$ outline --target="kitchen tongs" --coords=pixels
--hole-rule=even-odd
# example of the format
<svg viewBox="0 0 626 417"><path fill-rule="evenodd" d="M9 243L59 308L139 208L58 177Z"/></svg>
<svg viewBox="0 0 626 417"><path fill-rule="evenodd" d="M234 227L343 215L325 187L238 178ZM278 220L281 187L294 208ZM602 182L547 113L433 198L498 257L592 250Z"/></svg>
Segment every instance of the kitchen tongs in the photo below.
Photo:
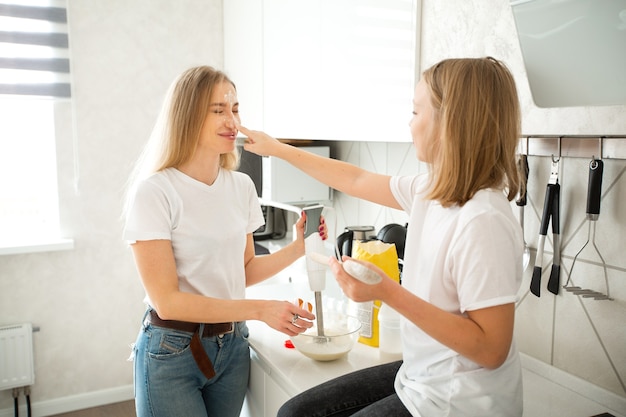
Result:
<svg viewBox="0 0 626 417"><path fill-rule="evenodd" d="M551 174L547 186L537 248L537 254L530 286L530 291L539 298L542 289L540 289L545 242L549 223L551 219L553 236L553 259L551 271L547 289L555 295L559 293L560 281L560 226L559 221L560 199L560 186L558 181L559 167L559 158L552 158Z"/></svg>

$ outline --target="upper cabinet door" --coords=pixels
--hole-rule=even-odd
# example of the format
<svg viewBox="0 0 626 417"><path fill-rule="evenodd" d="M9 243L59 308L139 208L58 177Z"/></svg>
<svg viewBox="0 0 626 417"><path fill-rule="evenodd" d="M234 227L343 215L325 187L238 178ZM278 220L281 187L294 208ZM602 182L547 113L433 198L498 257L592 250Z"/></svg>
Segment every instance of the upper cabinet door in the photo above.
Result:
<svg viewBox="0 0 626 417"><path fill-rule="evenodd" d="M243 124L264 131L278 138L405 142L411 140L408 125L411 116L413 91L418 74L420 0L314 0L304 1L282 0L228 0L224 5L225 69L237 86Z"/></svg>

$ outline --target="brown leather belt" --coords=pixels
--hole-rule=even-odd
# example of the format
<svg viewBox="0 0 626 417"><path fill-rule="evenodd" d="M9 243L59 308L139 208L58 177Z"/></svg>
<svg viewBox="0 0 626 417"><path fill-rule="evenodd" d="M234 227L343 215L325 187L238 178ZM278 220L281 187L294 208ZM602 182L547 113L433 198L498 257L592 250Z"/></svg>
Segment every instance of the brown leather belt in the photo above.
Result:
<svg viewBox="0 0 626 417"><path fill-rule="evenodd" d="M194 333L199 329L200 325L199 323L171 320L164 320L159 317L155 310L150 310L147 318L148 322L154 325L174 330L185 331L185 332ZM204 328L201 337L211 337L234 332L234 326L233 322L227 322L225 323L208 323L204 324Z"/></svg>
<svg viewBox="0 0 626 417"><path fill-rule="evenodd" d="M196 323L172 320L162 320L154 310L150 310L146 320L151 324L165 328L193 333L190 345L191 352L199 368L208 380L215 376L215 371L212 363L202 345L199 333L200 324ZM203 328L202 337L208 337L217 336L234 332L234 322L228 322L226 323L206 323Z"/></svg>

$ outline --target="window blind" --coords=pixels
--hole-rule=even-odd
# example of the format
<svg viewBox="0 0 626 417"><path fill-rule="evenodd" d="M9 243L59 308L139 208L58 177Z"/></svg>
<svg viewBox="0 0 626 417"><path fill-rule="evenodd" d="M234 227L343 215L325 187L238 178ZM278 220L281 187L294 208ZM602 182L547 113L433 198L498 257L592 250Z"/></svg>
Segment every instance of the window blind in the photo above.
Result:
<svg viewBox="0 0 626 417"><path fill-rule="evenodd" d="M67 24L67 14L64 0L0 0L0 95L43 96L65 98L71 98L69 47Z"/></svg>

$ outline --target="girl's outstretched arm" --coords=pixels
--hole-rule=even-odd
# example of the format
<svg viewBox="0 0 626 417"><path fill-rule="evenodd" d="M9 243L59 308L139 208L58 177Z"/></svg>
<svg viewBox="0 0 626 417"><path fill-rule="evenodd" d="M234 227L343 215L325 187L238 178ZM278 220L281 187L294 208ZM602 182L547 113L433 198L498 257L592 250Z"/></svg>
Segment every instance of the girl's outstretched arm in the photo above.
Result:
<svg viewBox="0 0 626 417"><path fill-rule="evenodd" d="M337 190L355 197L396 209L401 209L390 189L390 176L373 173L351 164L334 159L324 157L307 152L304 148L295 147L281 142L263 132L250 130L240 125L239 130L248 137L244 148L248 151L264 156L273 156L284 160L321 182Z"/></svg>

